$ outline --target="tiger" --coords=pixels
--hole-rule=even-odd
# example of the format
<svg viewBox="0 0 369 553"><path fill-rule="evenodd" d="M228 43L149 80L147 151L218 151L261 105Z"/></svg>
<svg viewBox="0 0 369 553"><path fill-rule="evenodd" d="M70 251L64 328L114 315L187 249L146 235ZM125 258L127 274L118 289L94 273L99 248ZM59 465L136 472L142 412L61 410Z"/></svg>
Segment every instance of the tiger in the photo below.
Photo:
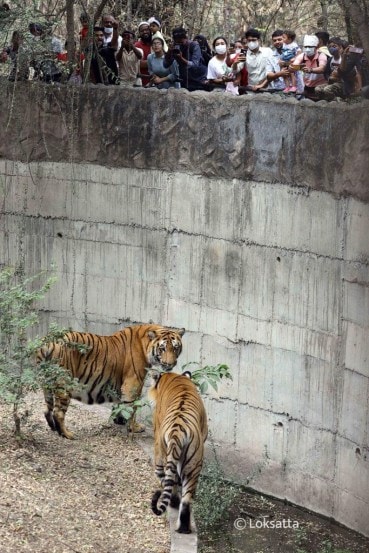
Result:
<svg viewBox="0 0 369 553"><path fill-rule="evenodd" d="M73 379L77 379L82 386L68 388L59 380L52 389L43 389L46 405L45 417L49 427L68 439L74 439L74 434L65 426L65 416L72 397L87 404L102 403L106 401L127 404L131 404L140 397L147 372L146 369L157 365L163 372L172 371L182 350L182 338L186 329L173 329L153 324L144 324L126 327L109 336L102 336L84 332L68 332L61 342L54 342L41 347L37 354L37 362L54 361L69 372ZM129 429L135 432L144 431L144 426L135 424L132 416L129 422ZM84 352L77 350L75 344L85 346Z"/></svg>
<svg viewBox="0 0 369 553"><path fill-rule="evenodd" d="M155 472L161 483L162 489L155 491L152 497L151 506L153 513L159 516L165 512L169 503L173 507L179 507L179 511L176 531L180 533L191 533L191 503L196 490L198 478L203 465L204 447L208 432L207 418L203 402L194 383L186 376L172 373L158 375L148 393L151 403L155 405L153 417L154 435L154 450Z"/></svg>

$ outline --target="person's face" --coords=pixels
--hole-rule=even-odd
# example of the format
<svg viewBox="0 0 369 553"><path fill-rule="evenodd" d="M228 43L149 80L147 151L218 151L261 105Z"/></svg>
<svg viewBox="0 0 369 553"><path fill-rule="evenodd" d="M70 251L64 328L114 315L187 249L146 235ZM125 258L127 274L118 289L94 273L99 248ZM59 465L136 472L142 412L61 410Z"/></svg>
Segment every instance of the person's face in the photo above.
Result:
<svg viewBox="0 0 369 553"><path fill-rule="evenodd" d="M114 18L111 16L107 15L103 17L103 27L106 28L112 28L113 26Z"/></svg>
<svg viewBox="0 0 369 553"><path fill-rule="evenodd" d="M141 25L140 29L139 30L139 34L142 39L146 39L150 38L151 35L150 28L148 25Z"/></svg>
<svg viewBox="0 0 369 553"><path fill-rule="evenodd" d="M178 45L185 44L187 43L187 38L183 37L173 37L173 40L174 44L180 44Z"/></svg>
<svg viewBox="0 0 369 553"><path fill-rule="evenodd" d="M149 28L150 28L152 34L154 34L160 30L160 27L155 23L153 22L151 23Z"/></svg>
<svg viewBox="0 0 369 553"><path fill-rule="evenodd" d="M277 50L281 50L283 46L284 42L284 38L282 38L286 35L276 36L272 37L272 41L274 46Z"/></svg>
<svg viewBox="0 0 369 553"><path fill-rule="evenodd" d="M309 58L313 58L316 52L317 48L316 46L308 45L306 46L304 46L304 52Z"/></svg>
<svg viewBox="0 0 369 553"><path fill-rule="evenodd" d="M328 44L328 48L331 49L331 48L336 50L339 55L342 54L343 48L342 46L337 44L333 42L331 42Z"/></svg>
<svg viewBox="0 0 369 553"><path fill-rule="evenodd" d="M154 53L161 53L163 50L163 46L160 40L155 40L152 42L152 46Z"/></svg>
<svg viewBox="0 0 369 553"><path fill-rule="evenodd" d="M122 36L122 42L124 46L129 46L133 41L133 36L128 33L124 33Z"/></svg>
<svg viewBox="0 0 369 553"><path fill-rule="evenodd" d="M246 38L244 36L241 41L242 45L243 48L247 48L248 43Z"/></svg>
<svg viewBox="0 0 369 553"><path fill-rule="evenodd" d="M257 51L259 48L260 44L258 39L254 37L247 37L247 45L250 51Z"/></svg>
<svg viewBox="0 0 369 553"><path fill-rule="evenodd" d="M104 35L103 31L95 31L94 34L94 38L98 46L102 45L104 42Z"/></svg>
<svg viewBox="0 0 369 553"><path fill-rule="evenodd" d="M226 41L225 43L224 39L217 39L214 45L215 47L219 45L226 45Z"/></svg>
<svg viewBox="0 0 369 553"><path fill-rule="evenodd" d="M284 33L282 36L283 40L284 43L286 44L290 44L292 42L290 38Z"/></svg>
<svg viewBox="0 0 369 553"><path fill-rule="evenodd" d="M234 45L234 49L237 50L242 49L243 47L242 42L240 41L235 41Z"/></svg>

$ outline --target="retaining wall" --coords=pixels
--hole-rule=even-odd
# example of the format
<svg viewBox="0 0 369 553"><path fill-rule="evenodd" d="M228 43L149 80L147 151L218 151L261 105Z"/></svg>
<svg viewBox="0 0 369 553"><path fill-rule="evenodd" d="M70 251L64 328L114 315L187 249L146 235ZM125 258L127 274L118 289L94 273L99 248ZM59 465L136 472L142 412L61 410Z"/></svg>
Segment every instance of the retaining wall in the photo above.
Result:
<svg viewBox="0 0 369 553"><path fill-rule="evenodd" d="M55 320L78 329L107 334L128 323L152 321L186 328L182 362L229 363L234 381L221 385L218 395L210 393L206 399L211 428L228 471L245 482L252 475L254 487L330 516L369 536L369 213L368 102L348 107L263 97L227 98L218 94L92 87L83 88L2 84L0 124L4 130L0 143L1 206L0 261L4 264L23 259L30 274L56 263L59 280L43 303L44 321Z"/></svg>

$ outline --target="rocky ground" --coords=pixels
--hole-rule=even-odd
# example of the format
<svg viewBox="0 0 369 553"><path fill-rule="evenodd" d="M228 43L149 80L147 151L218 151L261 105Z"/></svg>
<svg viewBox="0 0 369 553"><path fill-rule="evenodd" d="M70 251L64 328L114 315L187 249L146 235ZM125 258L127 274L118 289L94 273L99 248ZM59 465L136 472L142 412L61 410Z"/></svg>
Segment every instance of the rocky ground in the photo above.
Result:
<svg viewBox="0 0 369 553"><path fill-rule="evenodd" d="M169 527L166 519L157 517L151 513L150 504L151 495L157 484L153 469L142 450L134 440L128 440L124 427L119 427L109 422L105 411L73 402L68 411L67 419L69 428L76 432L76 440L72 441L61 438L47 427L43 415L44 406L41 395L33 395L27 398L26 408L29 414L23 424L24 440L18 441L14 438L12 414L9 407L0 406L0 553L166 553L170 550Z"/></svg>

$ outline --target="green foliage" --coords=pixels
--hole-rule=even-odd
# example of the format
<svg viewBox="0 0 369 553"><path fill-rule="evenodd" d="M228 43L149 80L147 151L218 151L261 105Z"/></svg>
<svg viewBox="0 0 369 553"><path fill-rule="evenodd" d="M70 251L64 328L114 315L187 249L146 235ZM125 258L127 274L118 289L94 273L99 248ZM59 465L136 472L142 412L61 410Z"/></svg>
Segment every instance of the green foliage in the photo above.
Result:
<svg viewBox="0 0 369 553"><path fill-rule="evenodd" d="M136 411L150 405L148 400L141 399L137 399L128 405L123 403L119 403L113 407L110 415L109 420L112 420L119 416L121 416L128 420L138 412Z"/></svg>
<svg viewBox="0 0 369 553"><path fill-rule="evenodd" d="M219 460L217 457L214 444L210 433L209 436L213 451L213 460L205 463L199 478L196 493L196 499L194 502L194 515L200 532L214 528L226 517L229 510L242 490L241 486L227 481Z"/></svg>
<svg viewBox="0 0 369 553"><path fill-rule="evenodd" d="M338 549L328 540L326 540L322 542L321 547L316 553L352 553L352 551L345 549ZM308 553L308 551L302 548L298 548L295 553Z"/></svg>
<svg viewBox="0 0 369 553"><path fill-rule="evenodd" d="M195 362L191 362L182 366L182 373L186 371L191 366L199 367L192 371L191 372L191 379L198 388L201 394L207 393L210 385L217 392L219 382L223 379L228 379L232 380L232 376L229 367L225 364L218 364L214 366L208 365L201 367L199 363Z"/></svg>
<svg viewBox="0 0 369 553"><path fill-rule="evenodd" d="M31 338L29 334L31 330L39 321L35 304L43 298L55 281L55 277L48 277L41 286L36 286L37 281L44 278L44 274L37 275L28 279L11 269L5 269L0 272L0 399L12 405L15 424L16 434L20 435L20 423L19 408L28 392L35 391L41 387L46 388L51 388L58 385L74 386L73 379L59 366L55 360L44 361L38 365L35 362L35 355L39 348L57 340L62 340L66 330L60 329L55 325L51 325L47 334L42 338Z"/></svg>

